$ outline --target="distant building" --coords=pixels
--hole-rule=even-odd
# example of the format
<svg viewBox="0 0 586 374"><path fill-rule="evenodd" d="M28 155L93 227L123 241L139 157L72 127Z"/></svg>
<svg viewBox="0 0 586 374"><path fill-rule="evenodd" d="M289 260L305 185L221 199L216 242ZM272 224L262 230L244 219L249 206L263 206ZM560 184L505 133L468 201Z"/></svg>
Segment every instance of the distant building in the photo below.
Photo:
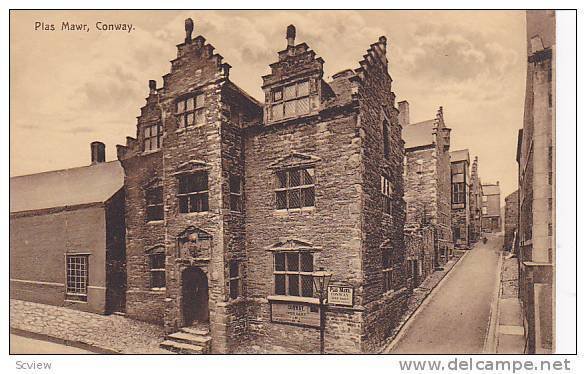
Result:
<svg viewBox="0 0 586 374"><path fill-rule="evenodd" d="M505 199L505 211L504 215L505 223L505 231L504 246L505 250L513 251L514 241L517 233L519 209L518 190L508 195Z"/></svg>
<svg viewBox="0 0 586 374"><path fill-rule="evenodd" d="M425 227L431 227L434 234L434 244L432 253L427 253L422 257L430 257L433 261L412 258L412 261L422 262L433 268L437 267L446 262L452 254L453 250L451 227L450 189L450 161L449 157L450 137L450 129L445 126L443 115L443 109L440 107L434 119L416 123L409 123L409 104L403 100L399 105L399 120L403 129L402 135L405 143L404 175L406 210L406 219L405 228L408 233L418 232ZM430 274L430 269L424 269L425 274Z"/></svg>
<svg viewBox="0 0 586 374"><path fill-rule="evenodd" d="M483 193L482 198L482 232L495 233L502 231L501 205L500 186L498 180L495 184L483 184L482 189Z"/></svg>
<svg viewBox="0 0 586 374"><path fill-rule="evenodd" d="M470 244L470 229L471 225L470 200L470 188L471 184L470 169L470 159L468 149L463 149L450 152L451 172L451 199L452 221L452 228L454 245L458 247L468 248Z"/></svg>
<svg viewBox="0 0 586 374"><path fill-rule="evenodd" d="M524 121L522 130L519 134L517 157L519 172L519 202L520 206L519 225L520 296L522 303L527 334L527 349L529 353L551 353L554 349L553 311L554 307L552 283L554 277L555 239L554 221L555 201L555 145L552 140L555 124L555 74L556 70L555 23L555 11L537 10L539 11L527 11L527 53L528 57Z"/></svg>
<svg viewBox="0 0 586 374"><path fill-rule="evenodd" d="M470 237L469 239L471 243L478 241L482 234L482 196L483 196L481 180L479 175L478 164L478 158L477 155L474 159L471 170L470 193L469 202L470 200Z"/></svg>
<svg viewBox="0 0 586 374"><path fill-rule="evenodd" d="M94 142L92 146L92 165L88 166L15 177L10 179L10 298L65 307L102 314L124 310L125 282L124 263L125 253L124 198L124 173L119 161L105 162L104 143Z"/></svg>

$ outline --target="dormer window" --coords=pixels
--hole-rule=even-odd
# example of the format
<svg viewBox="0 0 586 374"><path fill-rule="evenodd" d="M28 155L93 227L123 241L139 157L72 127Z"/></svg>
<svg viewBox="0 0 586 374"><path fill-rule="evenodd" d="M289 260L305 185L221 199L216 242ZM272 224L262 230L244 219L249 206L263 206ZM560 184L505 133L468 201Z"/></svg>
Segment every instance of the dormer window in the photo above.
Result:
<svg viewBox="0 0 586 374"><path fill-rule="evenodd" d="M200 94L179 100L176 104L176 112L179 128L182 128L197 125L203 125L205 122L204 94Z"/></svg>
<svg viewBox="0 0 586 374"><path fill-rule="evenodd" d="M272 103L270 113L270 120L276 120L292 117L309 113L310 111L309 86L309 80L305 80L296 83L277 88L272 91Z"/></svg>

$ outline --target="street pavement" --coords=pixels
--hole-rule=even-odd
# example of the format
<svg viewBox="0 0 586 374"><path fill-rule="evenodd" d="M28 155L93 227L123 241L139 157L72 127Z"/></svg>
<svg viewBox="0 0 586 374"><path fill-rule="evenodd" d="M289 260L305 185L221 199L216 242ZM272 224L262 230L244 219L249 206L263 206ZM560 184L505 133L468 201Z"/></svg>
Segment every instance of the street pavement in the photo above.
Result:
<svg viewBox="0 0 586 374"><path fill-rule="evenodd" d="M52 342L34 339L13 334L10 334L10 353L13 354L93 354L93 352L87 351L82 349L69 346Z"/></svg>
<svg viewBox="0 0 586 374"><path fill-rule="evenodd" d="M489 235L487 244L480 242L461 261L447 276L435 294L429 295L432 299L416 313L407 329L390 353L395 354L422 353L433 354L450 353L454 354L459 353L465 354L482 353L485 339L488 330L491 306L493 301L498 273L498 260L503 242L502 235Z"/></svg>

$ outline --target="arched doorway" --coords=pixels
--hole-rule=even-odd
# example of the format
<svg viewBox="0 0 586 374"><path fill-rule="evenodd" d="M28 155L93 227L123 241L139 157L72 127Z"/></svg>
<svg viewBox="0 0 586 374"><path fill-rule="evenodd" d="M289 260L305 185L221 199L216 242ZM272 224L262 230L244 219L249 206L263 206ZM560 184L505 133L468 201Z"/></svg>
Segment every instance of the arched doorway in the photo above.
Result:
<svg viewBox="0 0 586 374"><path fill-rule="evenodd" d="M185 326L189 326L201 322L207 322L209 319L208 296L208 280L206 275L199 267L189 267L182 272L182 305L183 321Z"/></svg>

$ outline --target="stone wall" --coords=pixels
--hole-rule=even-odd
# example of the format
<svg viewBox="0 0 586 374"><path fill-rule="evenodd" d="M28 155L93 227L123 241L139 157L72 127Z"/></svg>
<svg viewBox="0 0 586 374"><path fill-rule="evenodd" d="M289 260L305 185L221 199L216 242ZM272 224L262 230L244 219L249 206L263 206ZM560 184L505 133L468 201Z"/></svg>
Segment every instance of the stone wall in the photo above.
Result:
<svg viewBox="0 0 586 374"><path fill-rule="evenodd" d="M412 288L418 287L435 269L435 253L434 249L436 240L435 235L435 230L433 226L429 226L418 230L405 230L405 242L408 260L417 260L420 265L420 272L413 274L411 271L410 275Z"/></svg>
<svg viewBox="0 0 586 374"><path fill-rule="evenodd" d="M514 243L513 242L516 230L517 230L519 209L518 204L518 190L508 195L505 199L505 231L504 246L505 250L512 251Z"/></svg>

